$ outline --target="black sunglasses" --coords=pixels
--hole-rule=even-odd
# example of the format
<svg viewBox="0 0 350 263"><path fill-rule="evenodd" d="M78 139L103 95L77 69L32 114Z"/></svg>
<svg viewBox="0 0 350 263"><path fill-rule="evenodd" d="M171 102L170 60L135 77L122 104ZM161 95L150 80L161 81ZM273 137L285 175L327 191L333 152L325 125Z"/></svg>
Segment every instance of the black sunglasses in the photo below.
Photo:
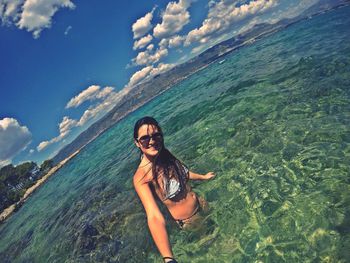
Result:
<svg viewBox="0 0 350 263"><path fill-rule="evenodd" d="M151 135L145 135L141 137L138 139L137 140L145 149L149 144L151 139L152 139L157 142L161 142L163 139L163 134L159 132L157 132Z"/></svg>

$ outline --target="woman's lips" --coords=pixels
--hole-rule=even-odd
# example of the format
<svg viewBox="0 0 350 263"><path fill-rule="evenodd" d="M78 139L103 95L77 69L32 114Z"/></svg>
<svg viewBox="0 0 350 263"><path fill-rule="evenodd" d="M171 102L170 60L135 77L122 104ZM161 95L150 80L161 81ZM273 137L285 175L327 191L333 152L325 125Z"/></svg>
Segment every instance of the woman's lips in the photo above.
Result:
<svg viewBox="0 0 350 263"><path fill-rule="evenodd" d="M147 149L155 150L159 150L160 148L160 146L158 145L152 145Z"/></svg>

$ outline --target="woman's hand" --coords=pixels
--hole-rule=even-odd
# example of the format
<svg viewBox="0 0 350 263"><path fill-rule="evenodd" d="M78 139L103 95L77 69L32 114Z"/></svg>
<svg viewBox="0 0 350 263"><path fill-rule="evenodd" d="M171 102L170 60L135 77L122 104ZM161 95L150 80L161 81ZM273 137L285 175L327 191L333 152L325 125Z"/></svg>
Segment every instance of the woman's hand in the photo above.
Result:
<svg viewBox="0 0 350 263"><path fill-rule="evenodd" d="M211 179L215 177L215 174L212 172L208 172L208 173L204 175L202 174L198 174L190 171L189 174L189 179L194 180L207 180Z"/></svg>
<svg viewBox="0 0 350 263"><path fill-rule="evenodd" d="M210 179L215 178L216 174L215 176L214 172L209 172L203 176L205 180L209 180Z"/></svg>

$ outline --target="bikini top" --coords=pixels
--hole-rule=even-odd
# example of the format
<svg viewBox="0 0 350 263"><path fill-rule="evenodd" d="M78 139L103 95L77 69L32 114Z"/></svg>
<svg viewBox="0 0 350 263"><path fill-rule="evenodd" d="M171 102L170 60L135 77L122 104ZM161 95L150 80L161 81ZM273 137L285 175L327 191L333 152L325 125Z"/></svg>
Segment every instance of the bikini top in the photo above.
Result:
<svg viewBox="0 0 350 263"><path fill-rule="evenodd" d="M165 198L162 200L164 201L168 199L171 199L175 197L186 188L186 182L189 176L189 171L187 167L180 163L176 162L176 165L180 173L178 176L179 177L179 181L174 178L169 179L163 178L163 183L165 187Z"/></svg>

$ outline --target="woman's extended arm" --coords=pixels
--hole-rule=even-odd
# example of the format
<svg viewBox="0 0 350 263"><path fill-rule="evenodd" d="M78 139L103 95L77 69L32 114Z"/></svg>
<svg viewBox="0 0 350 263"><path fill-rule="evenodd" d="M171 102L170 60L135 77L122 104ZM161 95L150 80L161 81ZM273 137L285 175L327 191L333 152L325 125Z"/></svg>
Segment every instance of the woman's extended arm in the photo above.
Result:
<svg viewBox="0 0 350 263"><path fill-rule="evenodd" d="M209 172L206 174L205 175L199 174L189 171L189 179L194 180L208 180L215 177L215 174L213 172Z"/></svg>
<svg viewBox="0 0 350 263"><path fill-rule="evenodd" d="M160 253L164 257L173 257L173 255L166 228L166 222L153 196L152 192L148 183L142 180L143 176L142 172L137 171L133 179L134 186L137 193L144 207L146 212L148 225L153 239Z"/></svg>

